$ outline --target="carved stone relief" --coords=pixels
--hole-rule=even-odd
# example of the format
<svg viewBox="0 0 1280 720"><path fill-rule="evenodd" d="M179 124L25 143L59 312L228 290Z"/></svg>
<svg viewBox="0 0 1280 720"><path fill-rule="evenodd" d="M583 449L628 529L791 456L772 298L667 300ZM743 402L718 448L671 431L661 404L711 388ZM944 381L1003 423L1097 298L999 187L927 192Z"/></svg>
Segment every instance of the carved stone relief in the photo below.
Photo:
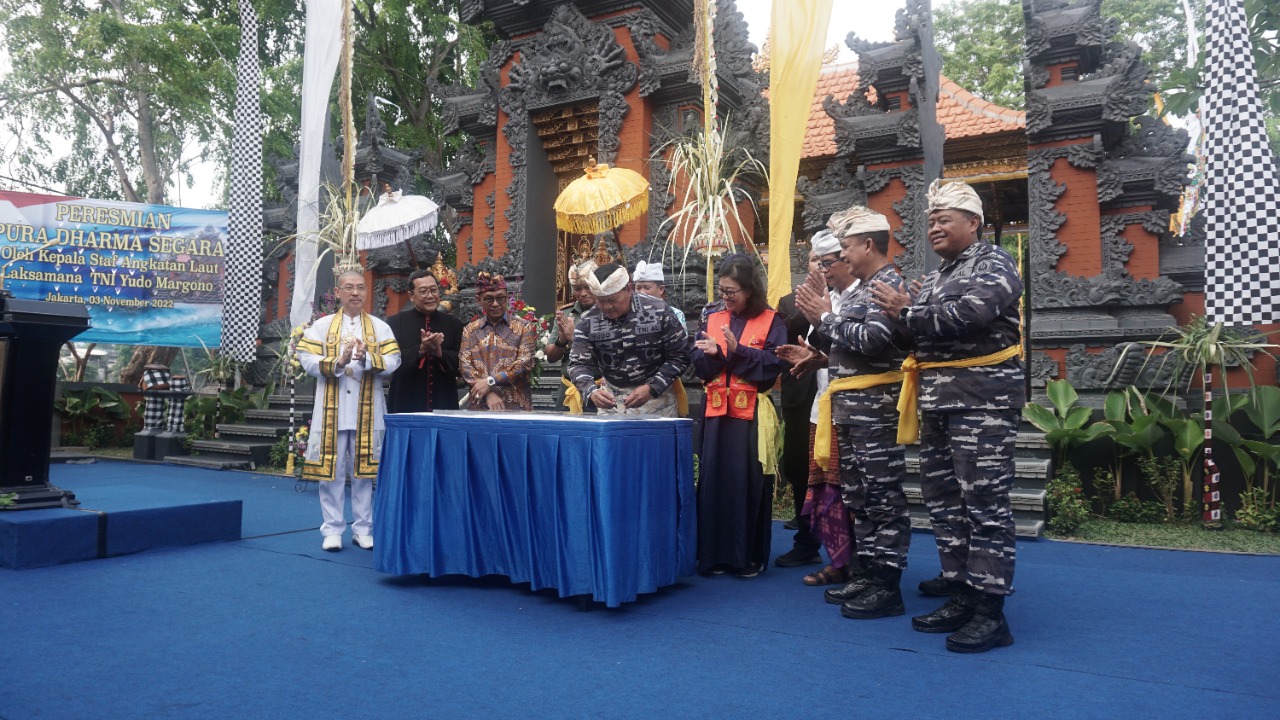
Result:
<svg viewBox="0 0 1280 720"><path fill-rule="evenodd" d="M1039 351L1031 351L1030 371L1031 385L1038 388L1046 387L1048 382L1057 378L1059 371L1059 365L1057 361L1047 354Z"/></svg>

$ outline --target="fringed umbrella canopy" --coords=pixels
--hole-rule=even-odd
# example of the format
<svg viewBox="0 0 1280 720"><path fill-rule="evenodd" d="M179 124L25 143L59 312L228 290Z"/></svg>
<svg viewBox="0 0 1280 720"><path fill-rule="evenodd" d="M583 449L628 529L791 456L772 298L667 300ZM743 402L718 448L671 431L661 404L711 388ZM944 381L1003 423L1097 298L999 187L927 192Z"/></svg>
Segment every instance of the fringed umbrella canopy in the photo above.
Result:
<svg viewBox="0 0 1280 720"><path fill-rule="evenodd" d="M593 235L611 230L648 212L648 181L636 171L593 163L584 169L584 176L572 181L560 194L554 204L557 226L562 231L583 235Z"/></svg>
<svg viewBox="0 0 1280 720"><path fill-rule="evenodd" d="M399 191L383 193L378 204L360 219L357 228L357 248L363 250L381 248L407 241L413 237L431 231L438 224L439 216L437 204L427 197L418 195L404 195Z"/></svg>

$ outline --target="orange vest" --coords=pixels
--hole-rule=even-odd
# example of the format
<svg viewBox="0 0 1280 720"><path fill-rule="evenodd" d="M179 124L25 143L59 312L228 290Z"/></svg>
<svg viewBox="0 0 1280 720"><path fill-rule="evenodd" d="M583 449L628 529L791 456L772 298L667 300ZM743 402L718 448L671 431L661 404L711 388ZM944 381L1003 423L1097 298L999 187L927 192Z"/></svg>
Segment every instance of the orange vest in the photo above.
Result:
<svg viewBox="0 0 1280 720"><path fill-rule="evenodd" d="M705 384L706 399L704 413L706 417L728 416L736 419L751 420L755 417L758 390L754 384L743 380L735 375L729 375L727 370ZM764 348L775 312L769 308L748 320L739 339L740 344L759 350ZM727 354L727 343L724 333L730 322L730 312L720 310L707 318L707 335L716 341L722 355Z"/></svg>

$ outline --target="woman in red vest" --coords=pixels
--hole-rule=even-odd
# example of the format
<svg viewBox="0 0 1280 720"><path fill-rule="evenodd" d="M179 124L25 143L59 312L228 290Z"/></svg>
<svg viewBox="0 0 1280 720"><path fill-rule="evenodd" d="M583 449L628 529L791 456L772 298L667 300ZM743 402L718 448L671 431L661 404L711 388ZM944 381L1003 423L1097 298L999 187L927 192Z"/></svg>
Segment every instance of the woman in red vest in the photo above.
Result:
<svg viewBox="0 0 1280 720"><path fill-rule="evenodd" d="M776 466L777 417L767 393L784 367L773 350L787 342L784 319L768 307L761 270L754 261L745 255L733 255L723 260L718 273L719 304L708 307L691 356L694 369L706 386L700 448L698 499L698 572L705 574L733 573L742 578L756 577L767 565L770 549L773 485ZM762 434L769 449L763 459L759 450Z"/></svg>

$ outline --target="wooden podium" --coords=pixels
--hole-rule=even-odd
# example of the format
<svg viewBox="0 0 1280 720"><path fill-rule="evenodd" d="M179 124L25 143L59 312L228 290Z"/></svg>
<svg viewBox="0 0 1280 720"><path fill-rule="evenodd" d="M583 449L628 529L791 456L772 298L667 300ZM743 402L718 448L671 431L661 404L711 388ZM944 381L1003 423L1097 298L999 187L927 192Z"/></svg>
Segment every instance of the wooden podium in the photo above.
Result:
<svg viewBox="0 0 1280 720"><path fill-rule="evenodd" d="M61 345L89 327L88 309L83 305L18 299L0 290L0 494L15 494L15 502L9 509L56 507L77 504L73 493L49 485L50 430L56 386L56 371Z"/></svg>

